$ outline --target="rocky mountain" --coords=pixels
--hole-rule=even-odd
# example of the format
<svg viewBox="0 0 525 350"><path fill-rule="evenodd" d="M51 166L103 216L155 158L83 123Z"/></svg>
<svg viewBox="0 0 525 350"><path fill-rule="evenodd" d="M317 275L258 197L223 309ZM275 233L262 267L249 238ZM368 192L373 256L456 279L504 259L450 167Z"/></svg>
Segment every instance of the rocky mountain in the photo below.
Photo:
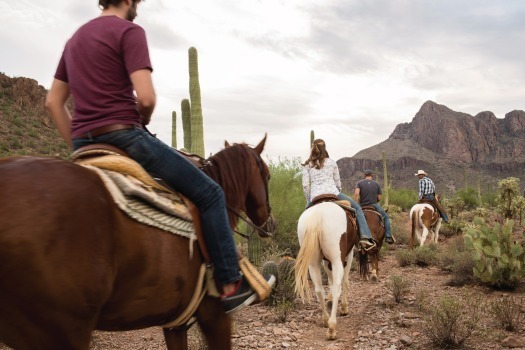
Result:
<svg viewBox="0 0 525 350"><path fill-rule="evenodd" d="M59 135L51 119L45 112L44 103L47 90L32 79L21 77L10 77L0 72L0 157L5 157L11 155L37 155L67 157L69 151L66 144Z"/></svg>
<svg viewBox="0 0 525 350"><path fill-rule="evenodd" d="M359 152L352 157L346 157L338 160L341 176L348 186L353 186L358 179L362 178L364 169L377 169L379 181L382 174L382 157L384 151L387 161L387 167L391 183L394 188L417 188L417 179L414 175L419 168L425 170L434 181L440 192L451 192L464 187L466 182L468 187L477 188L478 180L482 187L495 189L498 180L511 176L525 180L525 111L515 110L507 113L503 119L499 119L490 111L479 112L476 116L454 111L447 107L428 100L423 104L410 123L399 124L387 140Z"/></svg>

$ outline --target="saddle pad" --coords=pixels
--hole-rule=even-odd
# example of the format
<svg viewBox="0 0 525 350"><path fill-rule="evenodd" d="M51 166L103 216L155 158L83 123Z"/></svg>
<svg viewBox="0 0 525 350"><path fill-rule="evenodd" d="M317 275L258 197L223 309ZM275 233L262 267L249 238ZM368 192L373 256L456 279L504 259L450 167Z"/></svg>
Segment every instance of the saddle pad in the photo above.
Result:
<svg viewBox="0 0 525 350"><path fill-rule="evenodd" d="M170 206L168 203L168 199L157 196L153 200L157 206L164 206L163 211L157 208L148 203L143 199L152 194L146 190L135 187L125 188L125 186L134 186L132 182L138 182L137 179L130 180L130 176L123 175L114 171L101 169L90 165L83 165L87 168L93 171L99 175L118 207L122 210L129 216L137 221L190 239L190 248L196 237L195 229L188 208L182 204L182 198L180 203L176 203ZM137 197L136 193L141 193ZM123 184L124 188L119 187Z"/></svg>
<svg viewBox="0 0 525 350"><path fill-rule="evenodd" d="M76 161L77 164L84 165L90 165L101 169L110 170L120 173L132 176L150 187L166 192L171 192L171 191L157 182L144 170L140 164L130 158L117 155L110 155L112 154L99 157L83 159Z"/></svg>

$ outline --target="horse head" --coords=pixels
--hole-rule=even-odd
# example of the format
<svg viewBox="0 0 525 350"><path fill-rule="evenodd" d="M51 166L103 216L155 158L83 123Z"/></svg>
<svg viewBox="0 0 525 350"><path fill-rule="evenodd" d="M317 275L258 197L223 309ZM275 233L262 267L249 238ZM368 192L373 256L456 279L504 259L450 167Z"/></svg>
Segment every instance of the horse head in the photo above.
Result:
<svg viewBox="0 0 525 350"><path fill-rule="evenodd" d="M245 144L230 144L225 141L225 148L209 159L211 166L204 167L205 172L221 185L225 193L228 206L228 215L233 228L239 219L243 219L237 210L245 212L260 236L267 237L272 235L276 227L274 218L272 214L269 199L268 183L270 178L270 173L268 167L261 156L266 140L266 136L253 148Z"/></svg>

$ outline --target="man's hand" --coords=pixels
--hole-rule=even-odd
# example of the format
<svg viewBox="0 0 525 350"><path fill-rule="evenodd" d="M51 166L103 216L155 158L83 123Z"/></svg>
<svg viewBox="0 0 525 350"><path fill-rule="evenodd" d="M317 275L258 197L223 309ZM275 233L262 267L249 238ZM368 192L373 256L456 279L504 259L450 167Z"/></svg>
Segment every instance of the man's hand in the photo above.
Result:
<svg viewBox="0 0 525 350"><path fill-rule="evenodd" d="M130 78L137 96L137 109L142 118L142 123L147 126L150 123L152 114L154 110L156 102L156 98L151 77L151 71L148 69L142 69L131 73Z"/></svg>

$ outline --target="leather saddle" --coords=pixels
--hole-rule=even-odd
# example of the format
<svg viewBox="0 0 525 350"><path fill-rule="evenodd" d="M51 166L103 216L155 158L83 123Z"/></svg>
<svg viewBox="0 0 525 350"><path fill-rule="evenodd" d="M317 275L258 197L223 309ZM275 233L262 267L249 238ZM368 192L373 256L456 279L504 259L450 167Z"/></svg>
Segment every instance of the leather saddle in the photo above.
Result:
<svg viewBox="0 0 525 350"><path fill-rule="evenodd" d="M336 196L338 195L330 194L322 194L313 198L311 202L305 209L307 209L318 204L325 202L333 202L338 205L343 209L344 209L347 214L349 214L355 218L355 214L356 212L354 208L352 208L350 203L346 200L341 200Z"/></svg>
<svg viewBox="0 0 525 350"><path fill-rule="evenodd" d="M206 262L211 261L206 247L204 243L204 238L200 226L200 218L197 207L189 200L168 186L163 180L148 173L137 163L132 160L126 152L114 146L107 144L94 144L82 147L73 152L71 156L71 161L78 164L88 161L92 164L94 159L102 159L107 156L112 156L118 158L123 157L122 161L126 160L126 173L130 174L136 177L144 183L158 190L181 197L185 205L188 209L193 220L195 231L201 252ZM183 152L177 150L189 160L194 165L201 169L209 164L206 160L196 155ZM118 172L123 167L117 164L115 168L108 169L107 166L103 166L108 170L113 170Z"/></svg>

